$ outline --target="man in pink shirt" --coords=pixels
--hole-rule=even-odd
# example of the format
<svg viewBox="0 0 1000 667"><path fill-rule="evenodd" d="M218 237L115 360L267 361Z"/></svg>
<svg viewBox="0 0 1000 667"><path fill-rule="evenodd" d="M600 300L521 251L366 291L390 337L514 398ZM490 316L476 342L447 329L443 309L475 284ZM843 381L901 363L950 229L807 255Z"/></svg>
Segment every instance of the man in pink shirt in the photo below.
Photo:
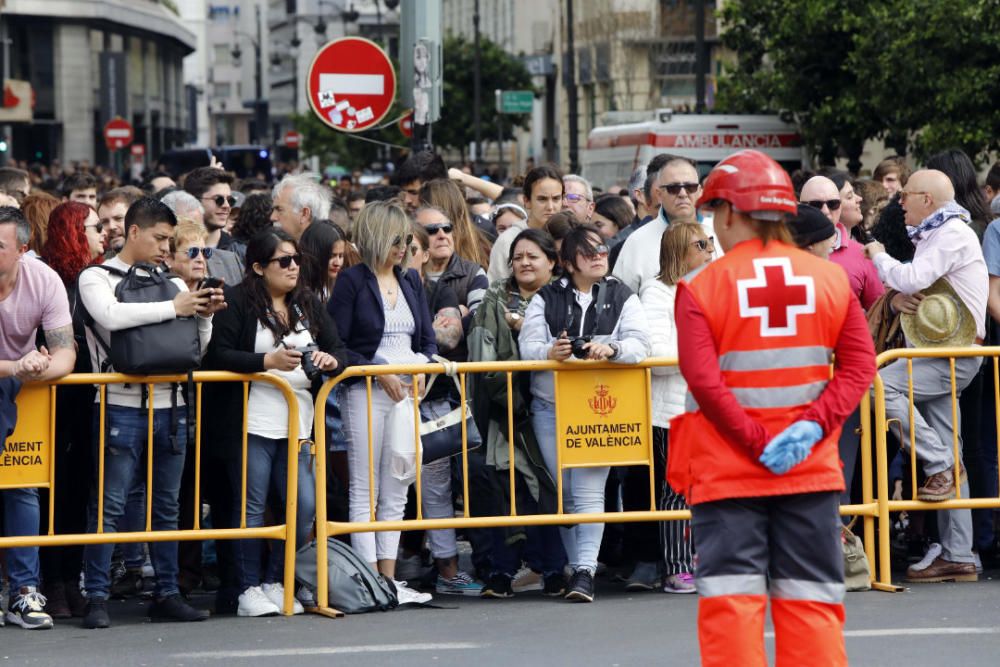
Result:
<svg viewBox="0 0 1000 667"><path fill-rule="evenodd" d="M22 382L53 380L72 372L76 357L71 318L66 291L59 276L44 263L26 255L30 233L29 225L19 208L4 206L0 208L0 380L4 385L4 395L12 401ZM27 629L52 628L52 619L44 610L44 597L38 593L39 565L37 546L6 550L11 593L6 620ZM36 536L39 528L39 504L37 488L4 490L4 521L6 535ZM39 327L45 332L46 346L36 349L35 340ZM9 434L3 431L3 445Z"/></svg>
<svg viewBox="0 0 1000 667"><path fill-rule="evenodd" d="M851 238L848 229L841 223L841 194L834 182L825 176L814 176L803 185L800 196L801 203L808 204L820 209L833 223L838 232L839 240L829 259L843 267L848 276L852 290L866 311L885 291L874 264L865 257L863 246Z"/></svg>

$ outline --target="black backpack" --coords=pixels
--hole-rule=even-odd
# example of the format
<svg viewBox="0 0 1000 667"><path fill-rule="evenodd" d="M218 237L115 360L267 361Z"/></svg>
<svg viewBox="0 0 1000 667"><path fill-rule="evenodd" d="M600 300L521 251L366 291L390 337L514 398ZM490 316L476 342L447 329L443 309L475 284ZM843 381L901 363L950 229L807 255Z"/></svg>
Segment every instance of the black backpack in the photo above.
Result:
<svg viewBox="0 0 1000 667"><path fill-rule="evenodd" d="M183 317L110 332L110 341L103 340L94 327L94 321L80 299L81 310L85 325L91 329L106 358L99 371L106 372L113 370L121 373L143 375L186 373L198 367L201 362L201 349L197 322L194 317ZM115 290L115 295L120 303L153 303L173 300L181 290L171 281L174 276L149 264L137 263L126 272L104 265L92 266L122 278Z"/></svg>

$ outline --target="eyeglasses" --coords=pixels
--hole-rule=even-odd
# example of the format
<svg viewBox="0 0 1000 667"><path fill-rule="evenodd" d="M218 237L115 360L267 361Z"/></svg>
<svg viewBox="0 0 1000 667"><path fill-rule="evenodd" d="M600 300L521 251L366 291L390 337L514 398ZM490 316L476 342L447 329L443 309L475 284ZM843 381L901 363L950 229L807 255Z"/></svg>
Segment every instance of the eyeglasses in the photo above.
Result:
<svg viewBox="0 0 1000 667"><path fill-rule="evenodd" d="M841 199L832 199L830 200L817 200L803 201L802 203L821 210L825 205L830 211L834 211L840 208L841 204Z"/></svg>
<svg viewBox="0 0 1000 667"><path fill-rule="evenodd" d="M679 195L682 189L688 194L691 195L695 194L698 190L700 186L698 183L686 182L682 183L676 183L666 184L659 186L659 189L673 196Z"/></svg>
<svg viewBox="0 0 1000 667"><path fill-rule="evenodd" d="M214 250L212 247L190 247L186 250L186 254L191 260L197 259L199 254L203 255L206 261L211 258ZM287 264L282 267L287 269Z"/></svg>
<svg viewBox="0 0 1000 667"><path fill-rule="evenodd" d="M590 201L590 199L583 195L572 193L566 193L563 197L565 200L570 202L575 203L583 201Z"/></svg>
<svg viewBox="0 0 1000 667"><path fill-rule="evenodd" d="M439 223L435 224L426 225L425 229L429 236L434 236L440 231L444 231L445 234L451 234L453 230L453 225L449 223Z"/></svg>
<svg viewBox="0 0 1000 667"><path fill-rule="evenodd" d="M280 268L285 269L289 268L293 261L297 266L301 266L302 260L302 254L295 254L293 255L286 255L269 259L267 263L276 262L279 264Z"/></svg>
<svg viewBox="0 0 1000 667"><path fill-rule="evenodd" d="M227 197L220 195L216 195L213 197L202 197L201 200L211 200L215 202L216 207L221 208L228 202L230 207L235 207L237 201L236 197L231 195Z"/></svg>
<svg viewBox="0 0 1000 667"><path fill-rule="evenodd" d="M103 227L104 226L100 223L95 223L97 224L85 224L84 227L86 229L96 229L97 231L101 231Z"/></svg>
<svg viewBox="0 0 1000 667"><path fill-rule="evenodd" d="M397 247L401 245L410 246L413 239L413 234L408 234L405 238L405 242L403 237L399 236L395 237L393 241L392 246Z"/></svg>
<svg viewBox="0 0 1000 667"><path fill-rule="evenodd" d="M694 241L689 244L695 246L701 251L707 251L710 249L714 250L714 246L715 242L714 237L709 237L706 239L699 239Z"/></svg>
<svg viewBox="0 0 1000 667"><path fill-rule="evenodd" d="M594 258L608 255L610 250L609 246L604 244L598 244L589 248L581 247L578 253L585 257Z"/></svg>
<svg viewBox="0 0 1000 667"><path fill-rule="evenodd" d="M926 195L930 192L922 191L909 191L901 190L899 194L900 194L900 202L904 203L909 195Z"/></svg>

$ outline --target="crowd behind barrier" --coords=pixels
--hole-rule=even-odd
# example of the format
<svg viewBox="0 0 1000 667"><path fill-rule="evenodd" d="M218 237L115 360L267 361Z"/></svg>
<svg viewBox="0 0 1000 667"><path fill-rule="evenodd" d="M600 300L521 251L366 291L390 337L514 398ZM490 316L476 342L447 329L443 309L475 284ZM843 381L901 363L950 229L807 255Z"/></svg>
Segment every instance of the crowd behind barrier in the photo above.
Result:
<svg viewBox="0 0 1000 667"><path fill-rule="evenodd" d="M192 590L215 590L215 612L259 616L314 610L336 616L327 588L328 550L316 548L316 585L296 581L296 550L341 538L385 581L399 604L426 604L433 593L503 598L529 590L582 602L594 601L594 579L606 566L620 572L629 590L695 593L695 559L686 498L666 481L671 419L687 411L674 306L678 286L721 255L711 216L700 214L697 164L679 156L658 155L623 187L602 194L583 179L542 164L511 189L445 166L437 155L416 152L395 173L395 183L357 192L352 177L327 185L314 175L290 173L273 185L254 178L239 182L216 166L196 169L177 181L151 172L142 187L112 187L82 169L64 178L55 192L34 174L0 169L0 313L6 325L0 343L0 427L42 429L49 448L43 478L18 478L16 470L34 463L32 440L8 439L3 490L11 591L7 619L31 630L53 626L52 618L83 617L84 628L108 627L107 598L146 594L153 618L199 622L209 615L188 603ZM839 513L863 518L861 536L875 589L893 590L891 563L940 554L907 570L910 580L976 579L972 558L994 557L998 496L995 452L981 445L999 410L996 349L987 346L995 276L1000 276L1000 240L964 159L949 152L912 177L903 161L889 159L869 181L795 173L800 212L786 226L798 248L841 265L867 314L882 366L902 359L887 409L887 377L878 376L839 437L846 485ZM41 401L52 408L45 428L10 410L19 388L25 402ZM931 312L915 293L950 299L951 315ZM464 572L457 557L460 536L472 547L472 570ZM935 247L946 237L960 245L949 264ZM587 434L607 432L602 424L617 424L604 444L587 445ZM912 348L944 329L945 347ZM937 515L940 544L918 518ZM931 458L920 439L929 432L938 441ZM994 358L992 372L974 364L979 357ZM986 185L1000 190L1000 168ZM199 540L213 540L204 559ZM586 419L568 406L585 405Z"/></svg>

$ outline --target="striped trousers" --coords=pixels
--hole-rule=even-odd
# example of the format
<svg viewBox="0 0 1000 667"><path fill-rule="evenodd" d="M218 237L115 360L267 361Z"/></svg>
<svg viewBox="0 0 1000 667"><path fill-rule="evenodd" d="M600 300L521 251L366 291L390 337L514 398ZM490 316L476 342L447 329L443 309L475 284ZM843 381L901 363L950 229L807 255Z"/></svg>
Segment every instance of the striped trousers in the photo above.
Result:
<svg viewBox="0 0 1000 667"><path fill-rule="evenodd" d="M660 541L666 566L665 576L683 573L694 573L693 542L689 520L660 521ZM678 510L689 509L684 496L673 489L667 481L663 479L658 510ZM653 426L653 442L655 455L666 460L669 436L669 429Z"/></svg>

